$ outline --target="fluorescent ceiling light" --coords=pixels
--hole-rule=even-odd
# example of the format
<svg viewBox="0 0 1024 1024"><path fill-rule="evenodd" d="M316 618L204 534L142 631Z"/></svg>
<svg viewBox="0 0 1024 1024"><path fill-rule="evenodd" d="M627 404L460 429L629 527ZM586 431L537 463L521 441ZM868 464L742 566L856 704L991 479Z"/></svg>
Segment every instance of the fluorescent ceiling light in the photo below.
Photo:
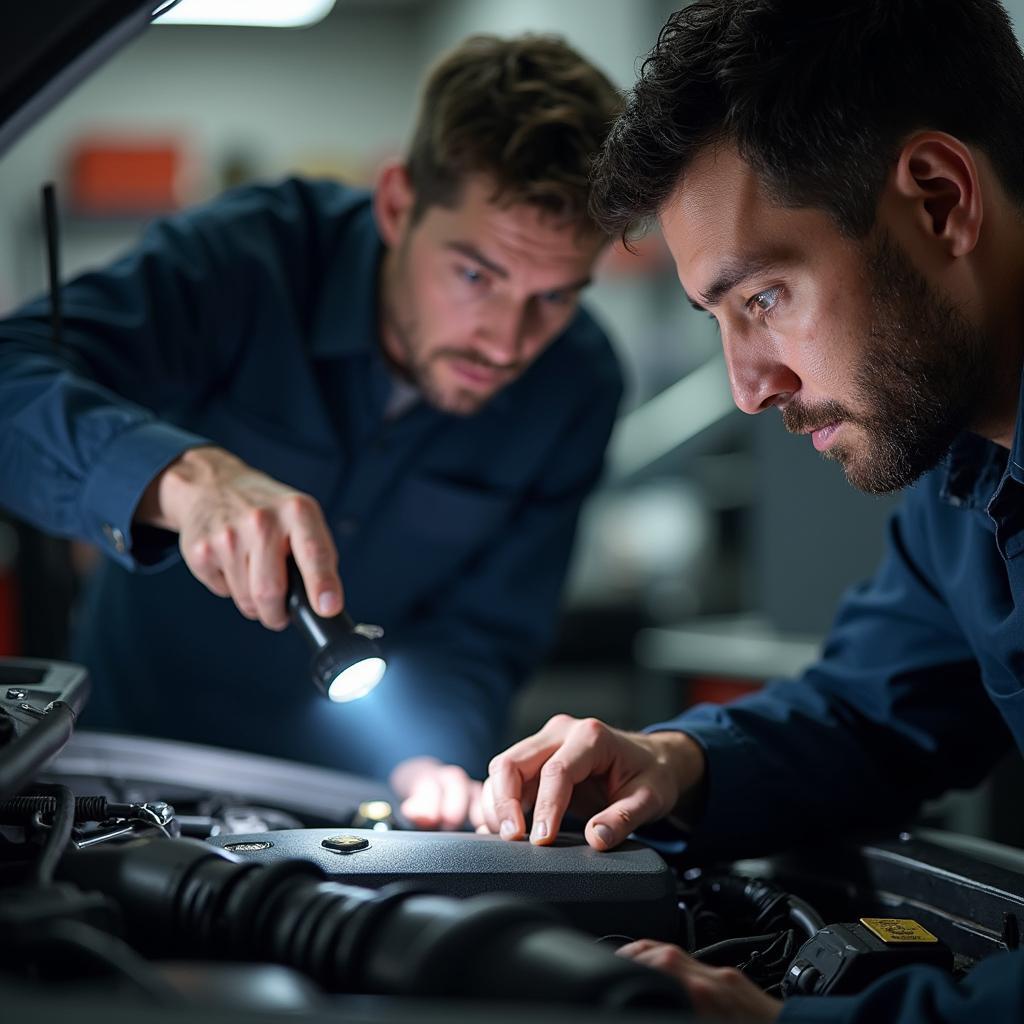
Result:
<svg viewBox="0 0 1024 1024"><path fill-rule="evenodd" d="M183 0L157 19L155 24L192 24L277 27L297 27L315 24L326 16L334 6L335 0Z"/></svg>

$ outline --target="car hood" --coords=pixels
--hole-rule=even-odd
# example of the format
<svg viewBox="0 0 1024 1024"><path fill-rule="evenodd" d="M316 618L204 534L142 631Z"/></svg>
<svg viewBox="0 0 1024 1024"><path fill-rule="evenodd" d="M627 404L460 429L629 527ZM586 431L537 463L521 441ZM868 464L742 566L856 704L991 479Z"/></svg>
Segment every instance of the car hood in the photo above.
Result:
<svg viewBox="0 0 1024 1024"><path fill-rule="evenodd" d="M0 157L29 128L83 79L149 25L155 15L172 5L168 0L76 0L73 5L64 0L34 0L29 4L12 5L17 9L7 12L0 35Z"/></svg>

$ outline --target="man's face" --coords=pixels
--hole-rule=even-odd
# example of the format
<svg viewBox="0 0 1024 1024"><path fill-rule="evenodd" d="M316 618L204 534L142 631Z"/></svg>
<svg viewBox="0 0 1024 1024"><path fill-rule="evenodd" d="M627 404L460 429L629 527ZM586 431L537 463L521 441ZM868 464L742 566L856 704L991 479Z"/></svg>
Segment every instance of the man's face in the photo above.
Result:
<svg viewBox="0 0 1024 1024"><path fill-rule="evenodd" d="M719 323L735 404L749 414L778 406L788 431L809 435L817 450L841 463L852 485L869 493L883 493L904 487L938 463L957 433L971 425L990 381L989 341L952 302L924 278L882 224L865 240L846 239L823 210L783 207L766 196L751 168L731 148L709 147L695 160L659 218L683 286L695 307L707 309Z"/></svg>
<svg viewBox="0 0 1024 1024"><path fill-rule="evenodd" d="M491 201L492 187L488 179L473 176L466 181L456 207L430 206L417 222L406 225L387 257L383 295L383 332L387 354L437 408L453 414L470 415L521 374L570 322L605 240L595 234L581 235L574 225L560 224L532 205L499 206Z"/></svg>

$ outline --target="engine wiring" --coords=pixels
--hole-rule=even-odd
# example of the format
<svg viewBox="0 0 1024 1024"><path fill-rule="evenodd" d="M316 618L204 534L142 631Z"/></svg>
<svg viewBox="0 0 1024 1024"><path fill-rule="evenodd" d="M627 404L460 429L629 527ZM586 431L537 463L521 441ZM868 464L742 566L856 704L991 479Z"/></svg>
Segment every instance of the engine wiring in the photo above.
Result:
<svg viewBox="0 0 1024 1024"><path fill-rule="evenodd" d="M666 1005L682 991L648 988L649 980L614 976L624 962L590 946L615 947L644 936L611 934L596 943L586 933L565 931L527 900L428 896L413 887L359 888L342 874L334 880L306 860L293 857L260 864L200 841L218 833L282 835L309 831L299 819L270 807L237 805L230 797L186 799L184 816L162 801L136 802L145 791L78 796L65 784L38 781L20 795L0 800L1 971L38 984L53 981L94 987L99 978L116 979L118 991L170 1006L188 1001L159 963L166 956L188 960L201 976L205 962L221 959L286 966L311 981L316 992L434 993L441 960L477 958L479 971L456 971L446 982L459 997L480 998L499 989L510 964L519 973L500 998L541 1000L562 989L568 1002L585 992L595 1005ZM781 997L844 984L838 966L834 972L814 951L821 938L858 925L828 925L814 903L768 879L741 874L728 865L683 869L676 865L674 903L678 911L675 941L707 966L736 968L767 993ZM500 938L488 950L475 938L486 920ZM379 973L377 965L400 962L409 977ZM881 973L889 967L869 965L867 947L855 968ZM450 944L444 957L424 939L429 934ZM529 991L542 966L536 957L543 947L543 984ZM471 988L486 974L490 988Z"/></svg>
<svg viewBox="0 0 1024 1024"><path fill-rule="evenodd" d="M36 864L35 873L35 881L37 885L44 886L52 882L56 867L71 838L75 817L75 797L69 787L59 784L48 784L41 788L52 794L53 806L52 818L43 848Z"/></svg>

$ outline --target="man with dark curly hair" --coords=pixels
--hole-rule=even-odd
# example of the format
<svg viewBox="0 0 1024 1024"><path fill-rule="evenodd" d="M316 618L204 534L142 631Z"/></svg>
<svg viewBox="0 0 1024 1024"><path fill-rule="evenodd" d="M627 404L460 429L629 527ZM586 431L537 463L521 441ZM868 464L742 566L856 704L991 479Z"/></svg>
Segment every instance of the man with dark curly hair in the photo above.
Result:
<svg viewBox="0 0 1024 1024"><path fill-rule="evenodd" d="M669 19L603 151L595 175L594 208L611 232L658 220L691 303L718 323L736 405L750 414L777 409L784 425L841 465L853 485L872 494L910 488L891 521L885 558L873 579L847 595L820 659L797 680L781 681L727 707L703 706L635 735L562 716L493 761L483 798L488 827L511 839L525 835L524 809L533 808L531 840L551 843L570 804L587 817L586 836L595 849L608 850L645 823L681 830L694 857L750 856L858 828L905 822L928 797L978 783L1008 749L1024 749L1024 225L1024 61L1005 9L995 0L696 0ZM1024 1018L1024 951L987 957L959 983L935 968L895 971L855 997L772 999L738 972L709 967L662 943L640 942L622 953L676 974L700 1011L725 1019L906 1024Z"/></svg>
<svg viewBox="0 0 1024 1024"><path fill-rule="evenodd" d="M391 778L409 816L422 826L460 827L472 806L487 759L498 748L511 696L549 643L580 503L596 481L621 391L620 373L607 338L578 300L609 237L588 214L590 164L622 104L610 80L558 38L477 36L450 52L430 71L407 157L384 168L372 194L325 180L247 187L151 227L138 247L108 269L82 276L63 288L64 347L50 346L48 303L31 303L0 324L0 502L49 532L92 540L106 556L84 594L74 653L90 668L94 686L86 725L253 750ZM285 628L286 558L293 555L316 611L331 617L347 603L355 617L384 625L389 668L383 684L361 702L337 706L314 693L302 639Z"/></svg>

